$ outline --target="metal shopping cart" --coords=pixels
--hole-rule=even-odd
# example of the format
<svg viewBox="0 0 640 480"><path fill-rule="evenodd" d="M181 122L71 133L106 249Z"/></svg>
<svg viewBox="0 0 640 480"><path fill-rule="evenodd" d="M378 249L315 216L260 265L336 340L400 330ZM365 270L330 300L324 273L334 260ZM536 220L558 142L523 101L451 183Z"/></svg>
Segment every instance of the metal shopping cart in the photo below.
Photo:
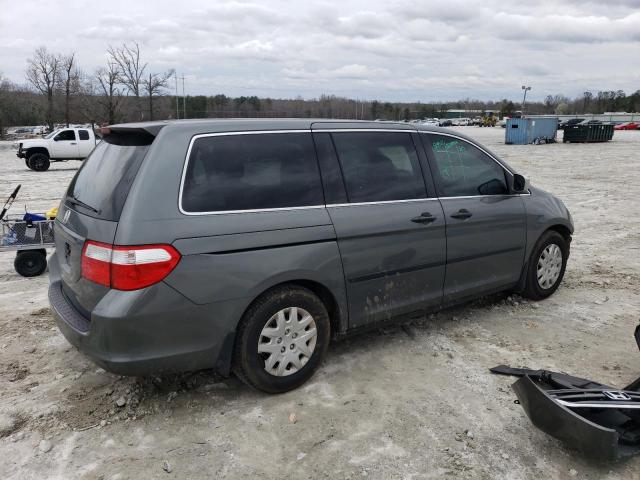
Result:
<svg viewBox="0 0 640 480"><path fill-rule="evenodd" d="M53 225L54 219L48 218L43 214L26 213L22 215L6 215L20 188L19 184L5 204L0 214L0 251L17 250L14 266L16 272L25 277L33 277L42 274L47 268L46 248L54 248L54 238Z"/></svg>

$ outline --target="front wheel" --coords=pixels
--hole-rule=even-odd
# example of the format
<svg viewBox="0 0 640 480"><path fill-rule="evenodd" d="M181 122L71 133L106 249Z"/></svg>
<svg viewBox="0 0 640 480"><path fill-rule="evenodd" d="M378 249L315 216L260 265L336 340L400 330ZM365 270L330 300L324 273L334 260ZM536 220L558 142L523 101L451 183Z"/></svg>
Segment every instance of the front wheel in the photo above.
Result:
<svg viewBox="0 0 640 480"><path fill-rule="evenodd" d="M559 233L555 231L547 231L540 238L534 247L529 260L527 274L526 285L522 295L533 300L541 300L550 296L557 290L563 278L569 253L569 245L566 239Z"/></svg>
<svg viewBox="0 0 640 480"><path fill-rule="evenodd" d="M34 153L28 158L27 162L27 166L33 170L39 172L48 170L50 166L50 160L47 154L41 153Z"/></svg>
<svg viewBox="0 0 640 480"><path fill-rule="evenodd" d="M296 388L308 380L313 374L322 360L328 347L330 336L330 322L327 310L322 301L312 292L305 288L294 286L282 286L263 294L247 311L239 325L234 353L234 373L248 385L268 393L282 393Z"/></svg>

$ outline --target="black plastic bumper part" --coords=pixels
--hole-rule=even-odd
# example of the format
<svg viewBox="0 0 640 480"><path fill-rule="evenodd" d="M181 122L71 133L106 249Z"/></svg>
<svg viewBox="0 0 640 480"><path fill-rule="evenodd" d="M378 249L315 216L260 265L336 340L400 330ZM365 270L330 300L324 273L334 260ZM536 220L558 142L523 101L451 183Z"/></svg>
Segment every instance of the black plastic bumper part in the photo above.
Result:
<svg viewBox="0 0 640 480"><path fill-rule="evenodd" d="M552 371L517 368L501 365L491 369L492 373L522 377L511 386L527 416L537 428L578 450L590 458L609 461L640 453L640 377L622 390L590 380ZM640 325L633 334L640 350Z"/></svg>

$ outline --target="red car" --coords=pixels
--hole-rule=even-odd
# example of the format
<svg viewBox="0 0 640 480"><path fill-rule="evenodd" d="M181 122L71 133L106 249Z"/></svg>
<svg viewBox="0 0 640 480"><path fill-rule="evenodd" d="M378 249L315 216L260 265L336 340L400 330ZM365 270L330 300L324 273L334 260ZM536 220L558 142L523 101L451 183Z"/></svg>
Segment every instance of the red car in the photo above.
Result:
<svg viewBox="0 0 640 480"><path fill-rule="evenodd" d="M635 130L640 129L640 123L632 122L624 122L626 123L619 124L614 126L614 130Z"/></svg>

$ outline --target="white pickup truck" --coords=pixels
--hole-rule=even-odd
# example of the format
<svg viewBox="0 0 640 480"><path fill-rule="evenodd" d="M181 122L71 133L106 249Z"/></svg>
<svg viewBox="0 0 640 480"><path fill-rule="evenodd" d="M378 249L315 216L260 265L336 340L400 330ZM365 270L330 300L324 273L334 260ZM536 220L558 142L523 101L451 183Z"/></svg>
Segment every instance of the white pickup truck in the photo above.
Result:
<svg viewBox="0 0 640 480"><path fill-rule="evenodd" d="M35 171L47 171L51 162L70 160L82 160L88 156L94 148L98 141L95 136L92 128L62 128L52 132L40 139L28 139L19 141L18 145L17 156L25 159L26 166Z"/></svg>

